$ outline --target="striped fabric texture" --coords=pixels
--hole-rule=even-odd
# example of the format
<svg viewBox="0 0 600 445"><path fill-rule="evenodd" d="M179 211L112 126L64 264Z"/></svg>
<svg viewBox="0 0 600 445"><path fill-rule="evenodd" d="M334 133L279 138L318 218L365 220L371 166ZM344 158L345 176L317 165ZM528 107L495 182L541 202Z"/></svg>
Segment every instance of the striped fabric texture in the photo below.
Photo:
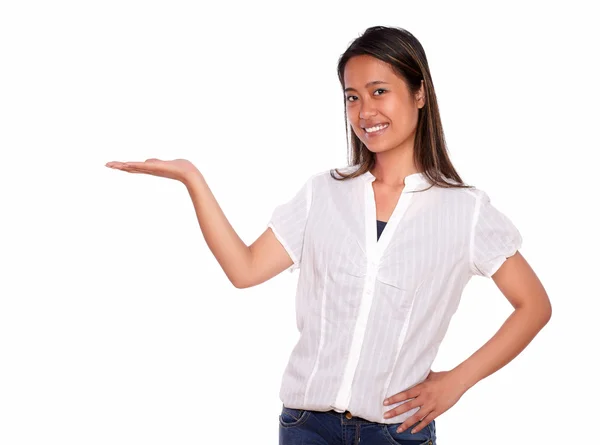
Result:
<svg viewBox="0 0 600 445"><path fill-rule="evenodd" d="M372 183L376 178L369 172L351 180L339 181L332 179L328 169L309 178L291 200L276 207L268 224L293 261L290 271L299 270L296 300L296 322L300 336L292 352L281 382L280 399L286 407L322 411L349 411L354 415L379 423L401 423L416 412L417 408L390 419L383 419L383 413L395 406L383 406L383 400L425 380L466 285L473 275L491 277L507 258L515 254L523 242L520 233L510 220L492 205L487 194L479 189L448 189L432 187L421 172L407 176L402 194L381 236L377 241L376 207ZM352 166L339 169L348 172L358 167Z"/></svg>

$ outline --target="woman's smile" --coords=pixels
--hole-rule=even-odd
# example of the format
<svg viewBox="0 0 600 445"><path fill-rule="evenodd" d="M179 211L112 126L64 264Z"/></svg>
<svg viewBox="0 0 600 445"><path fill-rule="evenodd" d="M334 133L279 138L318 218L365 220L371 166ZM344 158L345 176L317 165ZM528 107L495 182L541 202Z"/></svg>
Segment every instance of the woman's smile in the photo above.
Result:
<svg viewBox="0 0 600 445"><path fill-rule="evenodd" d="M382 134L386 131L389 126L389 123L382 123L384 124L379 124L371 127L363 128L364 134L366 135L367 139L370 139L378 136Z"/></svg>

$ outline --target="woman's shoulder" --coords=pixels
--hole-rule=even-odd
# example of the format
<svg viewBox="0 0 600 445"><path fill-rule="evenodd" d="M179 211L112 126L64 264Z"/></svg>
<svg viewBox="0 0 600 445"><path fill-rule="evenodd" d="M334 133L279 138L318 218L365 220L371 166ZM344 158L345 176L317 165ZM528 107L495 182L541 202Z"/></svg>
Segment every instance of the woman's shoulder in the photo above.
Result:
<svg viewBox="0 0 600 445"><path fill-rule="evenodd" d="M487 196L485 192L478 188L474 185L465 183L460 183L454 180L444 176L444 179L447 184L451 184L454 186L433 186L432 189L437 196L445 202L453 203L458 205L472 208L481 198Z"/></svg>
<svg viewBox="0 0 600 445"><path fill-rule="evenodd" d="M328 172L335 173L336 171L345 174L349 174L353 173L358 170L361 166L360 164L356 165L347 165L343 166L333 167L331 169L327 170Z"/></svg>
<svg viewBox="0 0 600 445"><path fill-rule="evenodd" d="M312 181L318 180L321 181L334 181L341 178L340 174L344 175L348 175L355 172L360 166L353 165L353 166L341 166L327 168L326 170L320 170L312 174L308 179Z"/></svg>
<svg viewBox="0 0 600 445"><path fill-rule="evenodd" d="M493 200L486 190L480 188L475 185L469 184L468 187L437 188L441 197L442 201L451 205L456 209L461 209L468 212L475 212L472 214L476 214L483 208L487 208L491 206Z"/></svg>
<svg viewBox="0 0 600 445"><path fill-rule="evenodd" d="M465 199L471 202L475 202L485 197L487 197L487 193L483 190L474 185L470 185L467 187L457 187L449 189L465 197Z"/></svg>

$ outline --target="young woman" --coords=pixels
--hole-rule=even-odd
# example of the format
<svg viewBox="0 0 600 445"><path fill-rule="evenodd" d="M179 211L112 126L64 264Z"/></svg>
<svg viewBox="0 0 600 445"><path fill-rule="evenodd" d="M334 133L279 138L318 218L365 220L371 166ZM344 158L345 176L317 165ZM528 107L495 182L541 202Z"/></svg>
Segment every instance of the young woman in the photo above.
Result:
<svg viewBox="0 0 600 445"><path fill-rule="evenodd" d="M351 44L339 60L338 73L344 94L346 119L350 124L352 158L349 166L312 175L290 201L276 208L265 232L248 247L231 227L199 171L187 160L162 161L157 159L129 163L111 162L105 165L134 173L144 173L180 180L189 190L205 240L229 279L238 288L255 286L288 269L300 269L297 300L297 319L300 336L284 373L280 394L283 405L279 421L280 445L305 444L436 444L435 418L453 406L468 389L509 362L520 353L550 319L551 306L544 288L518 249L522 241L520 233L508 218L493 206L485 192L464 184L448 156L431 76L424 50L413 34L399 28L371 27ZM493 337L475 353L451 371L435 372L430 368L466 285L473 275L491 277L515 310Z"/></svg>

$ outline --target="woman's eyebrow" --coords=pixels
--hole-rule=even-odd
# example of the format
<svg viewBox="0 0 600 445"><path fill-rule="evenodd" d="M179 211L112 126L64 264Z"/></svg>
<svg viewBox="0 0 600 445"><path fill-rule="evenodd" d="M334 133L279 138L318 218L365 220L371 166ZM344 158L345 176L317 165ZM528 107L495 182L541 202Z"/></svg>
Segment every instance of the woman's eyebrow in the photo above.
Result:
<svg viewBox="0 0 600 445"><path fill-rule="evenodd" d="M368 82L365 86L365 88L367 88L373 85L384 84L388 84L388 82L383 81L379 80L375 80L375 81ZM351 87L348 87L344 89L344 92L351 91L357 91L356 89Z"/></svg>

